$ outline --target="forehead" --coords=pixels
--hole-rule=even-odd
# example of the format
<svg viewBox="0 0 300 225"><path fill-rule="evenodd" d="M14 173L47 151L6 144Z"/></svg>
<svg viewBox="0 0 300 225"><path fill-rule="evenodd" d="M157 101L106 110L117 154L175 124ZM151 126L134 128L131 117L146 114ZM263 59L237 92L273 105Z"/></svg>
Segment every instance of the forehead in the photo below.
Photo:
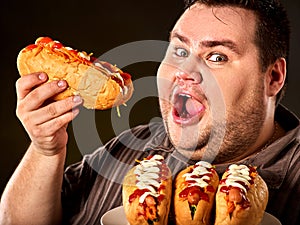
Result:
<svg viewBox="0 0 300 225"><path fill-rule="evenodd" d="M231 39L236 42L242 41L243 42L247 41L254 42L256 23L256 16L252 11L244 9L237 7L226 6L218 7L209 7L205 5L196 3L191 7L187 9L179 19L172 30L180 33L194 41L202 41L206 39Z"/></svg>

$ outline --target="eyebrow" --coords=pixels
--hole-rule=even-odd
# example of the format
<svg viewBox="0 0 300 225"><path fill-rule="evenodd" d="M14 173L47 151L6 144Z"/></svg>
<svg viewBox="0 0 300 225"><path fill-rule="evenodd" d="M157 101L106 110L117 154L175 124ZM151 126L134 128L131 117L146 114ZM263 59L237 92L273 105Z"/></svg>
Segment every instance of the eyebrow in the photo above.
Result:
<svg viewBox="0 0 300 225"><path fill-rule="evenodd" d="M169 42L170 41L172 41L170 40L176 38L178 39L182 42L188 44L190 43L189 39L186 37L182 35L181 35L177 32L172 31L170 34Z"/></svg>
<svg viewBox="0 0 300 225"><path fill-rule="evenodd" d="M240 54L240 52L238 49L237 45L232 41L228 39L222 39L220 40L205 40L200 42L199 45L201 47L211 48L219 46L221 46L225 47L234 52L238 54ZM171 32L170 35L170 40L174 38L176 38L180 40L182 42L186 44L190 44L191 42L188 38L182 35L177 32Z"/></svg>

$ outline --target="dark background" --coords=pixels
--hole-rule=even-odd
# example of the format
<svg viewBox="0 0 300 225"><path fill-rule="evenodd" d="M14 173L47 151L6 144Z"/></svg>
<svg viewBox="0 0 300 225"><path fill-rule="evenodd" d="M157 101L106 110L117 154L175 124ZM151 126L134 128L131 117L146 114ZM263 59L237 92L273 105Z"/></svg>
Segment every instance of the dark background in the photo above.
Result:
<svg viewBox="0 0 300 225"><path fill-rule="evenodd" d="M74 46L78 49L93 53L98 56L116 47L130 42L144 40L167 40L169 32L182 11L183 4L181 0L136 0L126 1L118 0L112 1L92 0L88 1L56 0L48 1L26 0L2 0L0 4L0 22L1 46L0 55L1 59L0 70L1 88L0 103L1 107L0 118L1 129L0 134L1 151L0 158L0 193L26 150L29 140L23 128L15 115L16 102L15 83L19 76L16 67L16 57L21 48L33 42L38 36L49 36L70 46ZM300 0L282 0L287 9L292 23L292 33L289 73L289 83L288 91L283 103L300 116L299 92L300 76L300 65L298 61L300 34ZM142 123L147 123L153 116L159 116L157 104L157 99L148 97L138 102L132 109L130 115L130 127ZM115 135L110 120L111 111L97 112L92 115L101 127L97 127L100 139L103 143ZM145 62L131 65L123 69L133 75L133 79L155 75L158 64L153 62ZM69 137L67 165L77 161L81 158L81 153L78 149L73 133L72 124L68 127ZM92 151L99 144L92 141L86 144L86 152ZM82 129L88 134L90 127L82 125ZM89 111L83 109L81 115L89 115Z"/></svg>

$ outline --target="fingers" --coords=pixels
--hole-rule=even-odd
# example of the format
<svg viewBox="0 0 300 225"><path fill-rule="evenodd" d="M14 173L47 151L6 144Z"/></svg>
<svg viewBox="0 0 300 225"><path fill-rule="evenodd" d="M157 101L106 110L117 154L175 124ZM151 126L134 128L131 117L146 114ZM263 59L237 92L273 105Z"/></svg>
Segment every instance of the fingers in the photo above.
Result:
<svg viewBox="0 0 300 225"><path fill-rule="evenodd" d="M43 73L33 73L23 76L17 80L16 84L16 88L18 100L18 107L24 109L21 111L29 111L34 110L38 108L44 104L44 102L57 94L65 90L68 86L67 82L63 80L57 80L44 83L49 80L47 74Z"/></svg>
<svg viewBox="0 0 300 225"><path fill-rule="evenodd" d="M78 109L76 107L82 104L82 99L78 96L72 96L60 101L54 102L41 108L41 109L33 111L28 116L27 120L31 120L31 123L37 125L42 124L50 120L52 120L70 111L72 111L73 114L77 114Z"/></svg>
<svg viewBox="0 0 300 225"><path fill-rule="evenodd" d="M59 80L55 81L52 81L44 84L34 89L26 95L26 104L19 106L21 107L26 111L31 111L39 108L43 105L46 100L48 100L57 94L65 90L68 86L65 80Z"/></svg>
<svg viewBox="0 0 300 225"><path fill-rule="evenodd" d="M54 119L60 124L64 124L68 123L71 119L75 117L77 113L77 110L71 110L73 109L81 104L82 104L82 100L79 96L75 96L71 97L58 101L49 101L52 97L65 90L68 86L66 81L62 80L52 81L48 82L48 76L44 73L34 73L23 76L16 82L16 86L18 98L16 113L18 117L29 132L34 132L34 130L38 130L42 127L36 128L40 125L44 123L51 123L50 121ZM67 113L67 116L63 115Z"/></svg>
<svg viewBox="0 0 300 225"><path fill-rule="evenodd" d="M38 109L31 111L27 111L17 110L17 114L24 127L29 135L31 140L39 151L46 155L51 155L55 154L59 151L64 149L67 139L66 126L79 114L79 110L78 106L83 103L79 96L74 96L58 101L53 102Z"/></svg>
<svg viewBox="0 0 300 225"><path fill-rule="evenodd" d="M32 129L30 132L34 140L44 140L44 138L49 137L55 136L55 135L60 129L64 127L77 116L79 112L79 108L74 109L62 114L61 115L50 120L48 120L41 124L36 124Z"/></svg>
<svg viewBox="0 0 300 225"><path fill-rule="evenodd" d="M34 73L26 75L25 75L21 77L17 80L16 85L17 96L18 100L20 100L24 99L31 90L35 87L39 85L40 85L48 80L48 76L44 73Z"/></svg>
<svg viewBox="0 0 300 225"><path fill-rule="evenodd" d="M55 154L65 148L67 141L67 136L66 128L69 122L73 120L78 115L79 111L78 106L82 104L82 99L78 96L69 97L58 101L54 101L53 97L67 89L68 85L66 81L62 80L48 81L48 76L44 73L35 73L23 76L16 82L16 87L18 99L16 112L17 116L21 121L31 140L39 151L49 155Z"/></svg>

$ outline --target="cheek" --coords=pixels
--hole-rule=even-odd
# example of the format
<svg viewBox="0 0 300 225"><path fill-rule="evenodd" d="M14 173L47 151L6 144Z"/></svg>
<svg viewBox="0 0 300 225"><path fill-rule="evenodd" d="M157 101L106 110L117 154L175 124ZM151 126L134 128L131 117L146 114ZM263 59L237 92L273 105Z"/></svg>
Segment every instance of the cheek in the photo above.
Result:
<svg viewBox="0 0 300 225"><path fill-rule="evenodd" d="M161 63L160 67L158 68L157 77L157 82L158 92L160 99L169 100L170 94L171 96L171 91L173 86L174 80L174 75L173 77L174 72L174 68L173 70L172 67L165 65L167 64Z"/></svg>
<svg viewBox="0 0 300 225"><path fill-rule="evenodd" d="M223 67L214 71L215 77L222 92L226 101L234 101L238 99L248 92L250 87L252 87L257 73L256 68L257 68L256 64L251 64L251 59L253 62L253 57L245 56L234 60Z"/></svg>
<svg viewBox="0 0 300 225"><path fill-rule="evenodd" d="M221 86L222 92L224 95L226 101L232 101L236 100L242 96L240 95L243 95L245 89L243 84L241 80L239 79L232 79L234 80L230 80L222 83L224 84L222 85Z"/></svg>
<svg viewBox="0 0 300 225"><path fill-rule="evenodd" d="M257 100L256 99L259 93L261 93L262 89L262 84L256 79L251 79L251 77L248 73L248 76L243 76L238 78L232 79L230 79L226 81L220 81L220 87L223 94L225 103L228 110L232 108L238 107L245 104L252 104L252 102Z"/></svg>

